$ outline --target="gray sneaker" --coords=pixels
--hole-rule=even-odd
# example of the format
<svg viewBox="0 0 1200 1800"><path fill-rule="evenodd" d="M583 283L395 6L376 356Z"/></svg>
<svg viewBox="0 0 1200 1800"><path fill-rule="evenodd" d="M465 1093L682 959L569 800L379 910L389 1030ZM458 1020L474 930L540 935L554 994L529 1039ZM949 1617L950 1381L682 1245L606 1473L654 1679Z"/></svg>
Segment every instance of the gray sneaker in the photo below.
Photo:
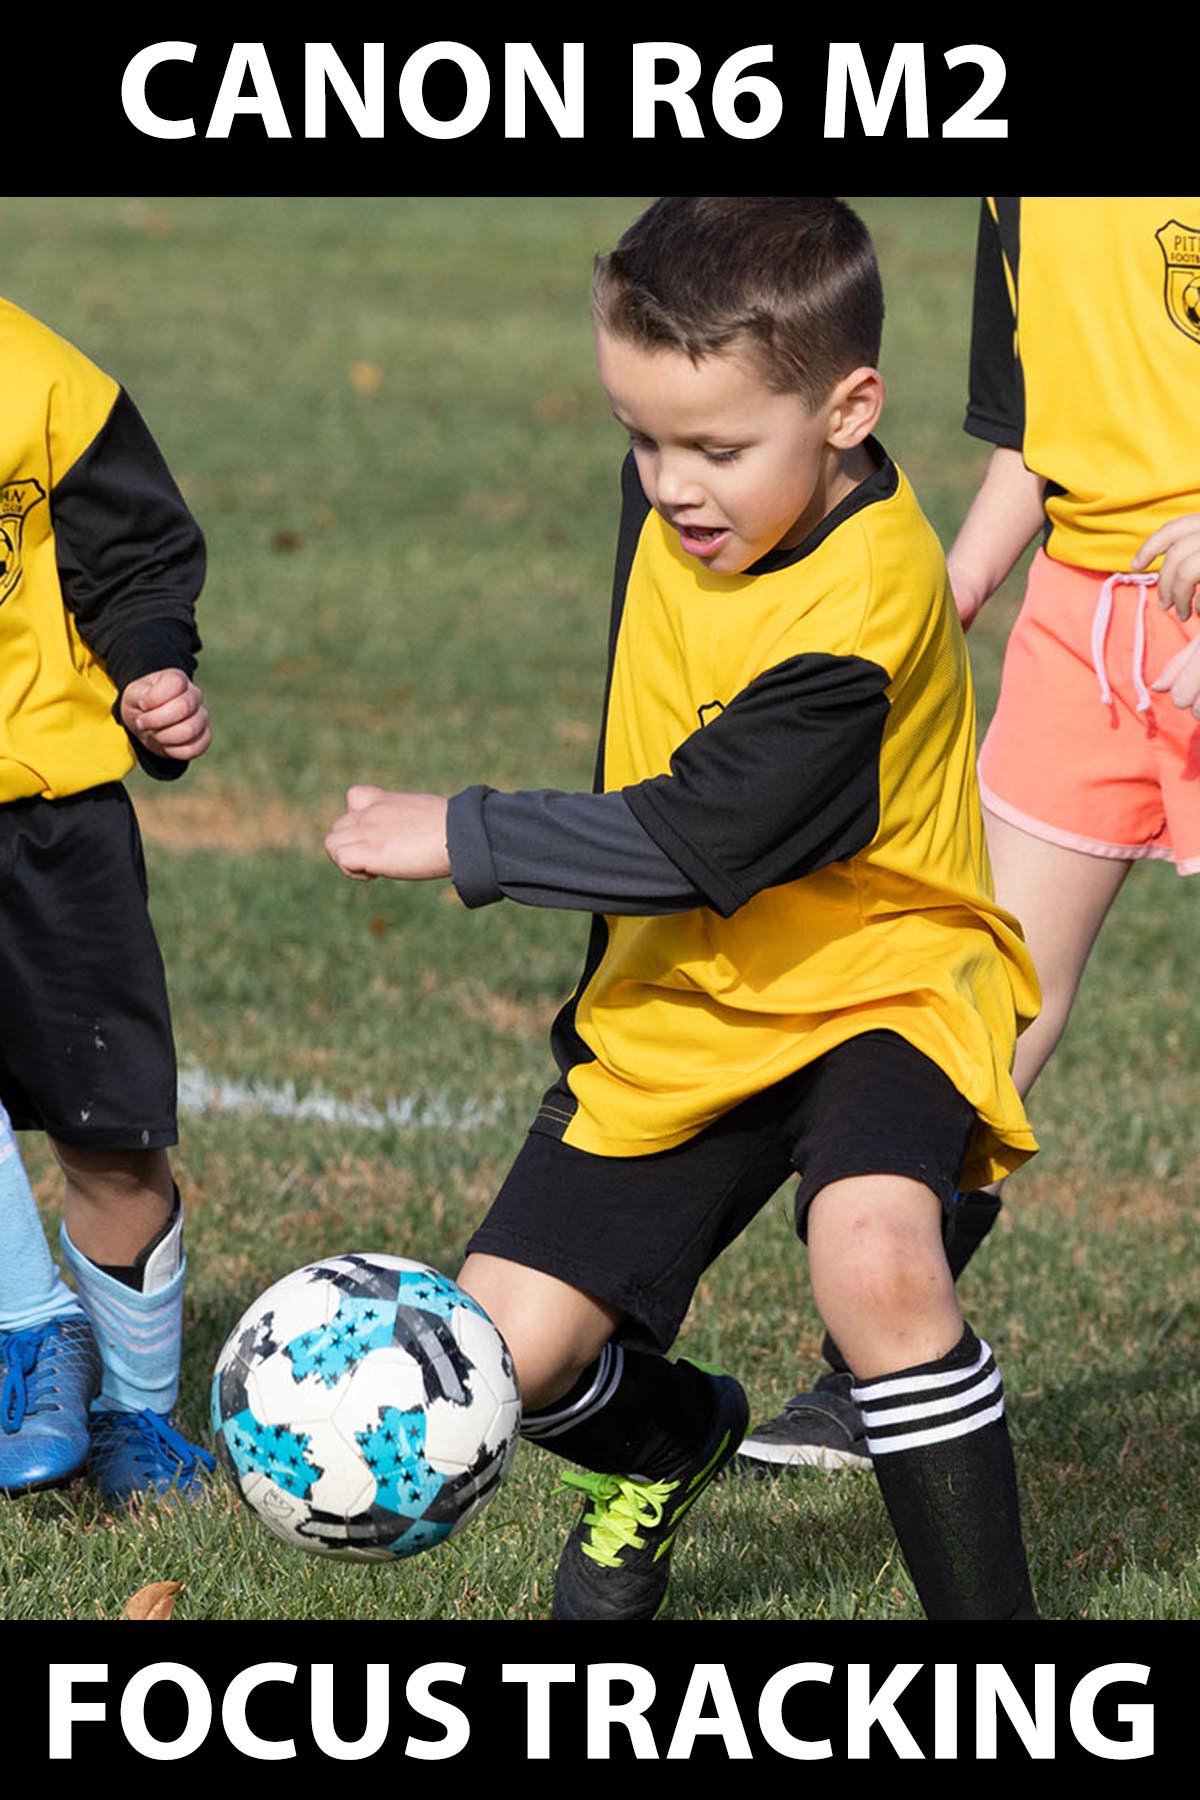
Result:
<svg viewBox="0 0 1200 1800"><path fill-rule="evenodd" d="M744 1439L732 1466L734 1470L762 1477L801 1467L871 1469L872 1462L859 1409L851 1398L852 1374L831 1372L821 1375L812 1391L798 1394L786 1403L781 1413L753 1429Z"/></svg>

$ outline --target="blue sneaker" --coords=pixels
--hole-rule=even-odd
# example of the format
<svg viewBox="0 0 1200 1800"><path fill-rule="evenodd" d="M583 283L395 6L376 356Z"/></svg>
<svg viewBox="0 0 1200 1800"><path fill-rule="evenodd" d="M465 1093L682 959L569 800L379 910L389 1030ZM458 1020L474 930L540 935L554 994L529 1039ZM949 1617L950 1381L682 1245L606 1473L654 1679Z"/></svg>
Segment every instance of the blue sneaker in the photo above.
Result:
<svg viewBox="0 0 1200 1800"><path fill-rule="evenodd" d="M102 1381L100 1355L91 1325L81 1314L54 1318L35 1328L0 1335L0 1491L11 1494L62 1483L82 1470L88 1451L89 1433L88 1408Z"/></svg>
<svg viewBox="0 0 1200 1800"><path fill-rule="evenodd" d="M194 1500L203 1492L202 1470L212 1472L216 1461L210 1453L186 1441L167 1416L145 1409L137 1413L101 1412L93 1414L86 1473L107 1500L124 1504L150 1491Z"/></svg>

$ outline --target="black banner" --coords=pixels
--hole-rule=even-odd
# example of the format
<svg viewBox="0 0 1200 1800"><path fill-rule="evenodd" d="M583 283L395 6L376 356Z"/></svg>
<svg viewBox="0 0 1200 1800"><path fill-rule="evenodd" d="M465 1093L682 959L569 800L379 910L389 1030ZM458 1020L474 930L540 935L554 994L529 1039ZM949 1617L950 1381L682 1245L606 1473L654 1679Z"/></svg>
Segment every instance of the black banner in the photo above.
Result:
<svg viewBox="0 0 1200 1800"><path fill-rule="evenodd" d="M780 1765L918 1762L926 1764L1169 1764L1186 1756L1189 1732L1183 1684L1188 1626L1049 1624L1034 1632L978 1626L883 1626L797 1622L790 1624L664 1624L634 1633L571 1625L549 1631L513 1624L173 1625L150 1634L101 1624L8 1628L11 1703L35 1762L119 1769L171 1760L205 1771L277 1762L335 1774L341 1763L446 1775L519 1769L527 1776L615 1764Z"/></svg>

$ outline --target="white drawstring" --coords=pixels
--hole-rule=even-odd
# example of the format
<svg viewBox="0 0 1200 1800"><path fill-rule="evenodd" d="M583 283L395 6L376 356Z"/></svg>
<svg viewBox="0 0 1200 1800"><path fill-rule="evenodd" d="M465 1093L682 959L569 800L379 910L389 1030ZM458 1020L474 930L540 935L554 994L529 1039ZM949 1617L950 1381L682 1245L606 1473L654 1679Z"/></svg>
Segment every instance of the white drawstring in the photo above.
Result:
<svg viewBox="0 0 1200 1800"><path fill-rule="evenodd" d="M1093 619L1091 641L1093 666L1097 677L1102 702L1109 707L1114 704L1105 666L1105 645L1112 612L1114 587L1119 583L1133 585L1141 589L1136 617L1132 658L1132 678L1138 698L1136 711L1145 712L1151 707L1151 695L1144 678L1145 630L1145 611L1151 587L1157 584L1158 574L1115 573L1106 579L1100 591Z"/></svg>

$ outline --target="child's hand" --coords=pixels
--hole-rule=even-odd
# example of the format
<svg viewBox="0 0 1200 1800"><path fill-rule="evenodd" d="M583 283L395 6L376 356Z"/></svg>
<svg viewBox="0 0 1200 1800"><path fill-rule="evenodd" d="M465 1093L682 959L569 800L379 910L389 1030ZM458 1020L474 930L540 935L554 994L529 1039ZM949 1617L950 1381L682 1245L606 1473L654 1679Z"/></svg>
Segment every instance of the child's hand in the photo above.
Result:
<svg viewBox="0 0 1200 1800"><path fill-rule="evenodd" d="M204 704L202 691L181 669L165 669L145 675L129 683L122 692L120 700L121 719L127 730L152 753L175 760L187 761L200 756L209 746L212 736L208 712Z"/></svg>
<svg viewBox="0 0 1200 1800"><path fill-rule="evenodd" d="M1173 605L1180 620L1187 620L1194 607L1200 613L1200 514L1190 514L1171 521L1152 534L1141 546L1132 560L1132 570L1143 572L1155 558L1161 555L1163 560L1158 576L1158 601L1164 611Z"/></svg>
<svg viewBox="0 0 1200 1800"><path fill-rule="evenodd" d="M347 791L347 812L335 822L325 841L327 854L342 873L357 880L381 876L405 880L431 879L449 876L451 870L446 844L447 800L437 795L386 791L376 786L358 785Z"/></svg>
<svg viewBox="0 0 1200 1800"><path fill-rule="evenodd" d="M1174 704L1184 710L1189 710L1200 720L1200 637L1194 639L1171 658L1151 685L1153 692L1169 692Z"/></svg>

